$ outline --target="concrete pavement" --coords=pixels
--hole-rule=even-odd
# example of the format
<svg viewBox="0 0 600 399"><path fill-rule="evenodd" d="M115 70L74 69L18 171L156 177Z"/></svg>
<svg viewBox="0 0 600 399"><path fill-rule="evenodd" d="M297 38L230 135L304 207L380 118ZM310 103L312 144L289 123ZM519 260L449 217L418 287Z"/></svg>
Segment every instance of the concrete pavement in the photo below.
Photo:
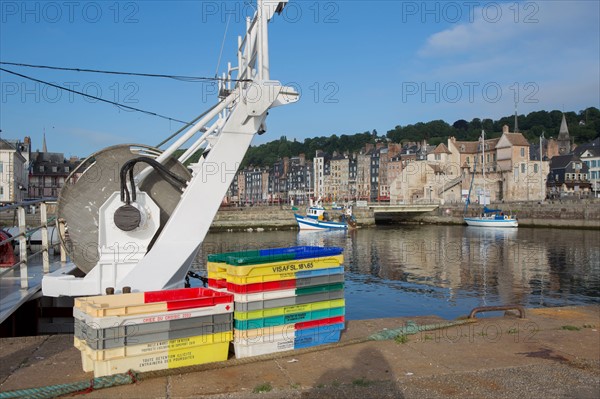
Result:
<svg viewBox="0 0 600 399"><path fill-rule="evenodd" d="M600 389L600 306L529 309L524 320L512 315L495 318L483 318L474 323L411 335L404 340L372 341L330 348L326 347L307 353L293 351L275 359L253 359L244 364L226 363L212 369L187 373L177 371L171 375L141 380L135 384L90 392L85 396L91 398L319 398L502 398L525 397L566 398L599 398ZM0 392L87 380L94 376L82 371L79 351L73 347L72 335L0 339ZM406 325L408 319L374 319L348 322L341 343L387 329L395 329ZM420 325L445 322L437 317L410 318Z"/></svg>

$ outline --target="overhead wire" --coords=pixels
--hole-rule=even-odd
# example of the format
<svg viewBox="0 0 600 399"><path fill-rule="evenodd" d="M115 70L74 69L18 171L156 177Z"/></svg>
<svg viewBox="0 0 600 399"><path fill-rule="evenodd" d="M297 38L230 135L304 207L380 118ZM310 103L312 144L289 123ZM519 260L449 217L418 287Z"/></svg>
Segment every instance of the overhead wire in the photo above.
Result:
<svg viewBox="0 0 600 399"><path fill-rule="evenodd" d="M44 65L39 65L22 63L6 62L0 61L0 65L7 65L24 67L56 70L95 73L118 75L134 76L147 77L166 78L190 82L219 81L224 79L215 77L202 77L178 75L156 74L132 72L112 71L93 69L79 68L63 67ZM231 81L249 82L249 79L243 79L239 80L235 79L231 79Z"/></svg>
<svg viewBox="0 0 600 399"><path fill-rule="evenodd" d="M149 111L108 100L71 89L15 72L1 67L0 70L27 79L43 84L90 98L117 106L117 107L143 113L149 115L184 124L181 128L157 145L158 148L195 123L202 117L219 105L219 103L189 122L184 121ZM111 71L94 69L80 68L62 67L46 65L40 65L0 61L0 65L7 65L31 68L94 73L117 75L136 76L144 77L167 78L189 82L223 81L223 79L218 77L204 77L162 74L156 74L132 72ZM228 80L235 82L250 82L252 79L234 79L229 77ZM226 37L228 25L226 26L225 35ZM220 54L218 63L220 64Z"/></svg>
<svg viewBox="0 0 600 399"><path fill-rule="evenodd" d="M117 106L117 107L143 113L149 115L154 116L171 121L173 121L187 125L191 123L174 118L170 117L164 115L119 103L78 91L62 86L49 82L38 79L25 75L9 70L0 67L0 71L15 75L23 78L56 88L62 90L80 95L86 97Z"/></svg>

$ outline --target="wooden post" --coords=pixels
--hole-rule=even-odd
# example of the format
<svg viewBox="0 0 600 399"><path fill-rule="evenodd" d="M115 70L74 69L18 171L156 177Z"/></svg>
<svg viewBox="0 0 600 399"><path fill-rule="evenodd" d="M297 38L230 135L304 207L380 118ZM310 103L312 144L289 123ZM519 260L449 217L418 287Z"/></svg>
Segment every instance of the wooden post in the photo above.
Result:
<svg viewBox="0 0 600 399"><path fill-rule="evenodd" d="M65 235L65 223L64 219L60 218L62 219L57 219L57 222L59 231L60 247L60 251L61 263L66 263L66 249L64 245Z"/></svg>
<svg viewBox="0 0 600 399"><path fill-rule="evenodd" d="M44 273L50 273L49 260L49 246L47 220L47 204L43 201L40 205L41 230L42 238L41 236L42 242L42 247L43 269Z"/></svg>
<svg viewBox="0 0 600 399"><path fill-rule="evenodd" d="M20 267L20 275L21 289L28 289L28 262L27 255L26 218L26 214L24 206L19 206L17 212L18 216L19 236Z"/></svg>

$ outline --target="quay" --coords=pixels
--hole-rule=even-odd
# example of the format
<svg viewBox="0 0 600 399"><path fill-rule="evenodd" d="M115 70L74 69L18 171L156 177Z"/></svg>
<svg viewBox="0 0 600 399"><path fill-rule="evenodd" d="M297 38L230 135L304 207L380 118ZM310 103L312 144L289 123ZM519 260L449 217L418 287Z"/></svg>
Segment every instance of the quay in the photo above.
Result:
<svg viewBox="0 0 600 399"><path fill-rule="evenodd" d="M359 340L374 333L406 326L409 319L381 319L348 321L339 344L258 357L210 364L188 369L174 369L150 376L139 375L133 384L97 390L90 386L85 397L92 398L404 398L501 398L524 397L567 398L597 398L600 391L600 305L571 307L527 309L523 319L512 313L492 317L477 318L474 322L380 341ZM82 371L79 351L73 347L73 335L42 336L0 339L0 397L5 397L10 391L91 380L94 375ZM447 322L437 317L424 316L410 319L421 326Z"/></svg>
<svg viewBox="0 0 600 399"><path fill-rule="evenodd" d="M589 199L578 201L548 201L541 204L537 202L524 202L505 204L491 204L492 207L502 207L517 217L521 227L538 227L600 229L600 199ZM464 203L447 204L387 205L373 203L366 207L353 207L353 213L360 227L366 227L382 224L398 225L405 224L431 224L464 225L463 215L464 211ZM211 226L211 231L222 231L259 230L296 229L297 224L293 215L294 212L289 205L274 205L276 206L224 207L219 210ZM303 206L299 205L300 210L295 212L303 212Z"/></svg>

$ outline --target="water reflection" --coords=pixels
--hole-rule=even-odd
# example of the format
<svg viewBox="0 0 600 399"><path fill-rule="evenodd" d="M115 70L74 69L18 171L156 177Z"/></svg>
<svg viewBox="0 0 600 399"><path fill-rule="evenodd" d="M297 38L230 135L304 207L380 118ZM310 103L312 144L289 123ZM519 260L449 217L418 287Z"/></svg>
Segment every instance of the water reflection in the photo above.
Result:
<svg viewBox="0 0 600 399"><path fill-rule="evenodd" d="M198 268L203 269L205 254L239 250L299 245L339 246L345 249L347 315L349 319L435 314L450 318L465 314L475 306L502 304L521 304L532 307L595 303L600 303L600 231L545 229L503 229L450 226L409 226L411 227L361 229L352 231L308 232L283 231L255 233L221 233L209 234L202 247Z"/></svg>

